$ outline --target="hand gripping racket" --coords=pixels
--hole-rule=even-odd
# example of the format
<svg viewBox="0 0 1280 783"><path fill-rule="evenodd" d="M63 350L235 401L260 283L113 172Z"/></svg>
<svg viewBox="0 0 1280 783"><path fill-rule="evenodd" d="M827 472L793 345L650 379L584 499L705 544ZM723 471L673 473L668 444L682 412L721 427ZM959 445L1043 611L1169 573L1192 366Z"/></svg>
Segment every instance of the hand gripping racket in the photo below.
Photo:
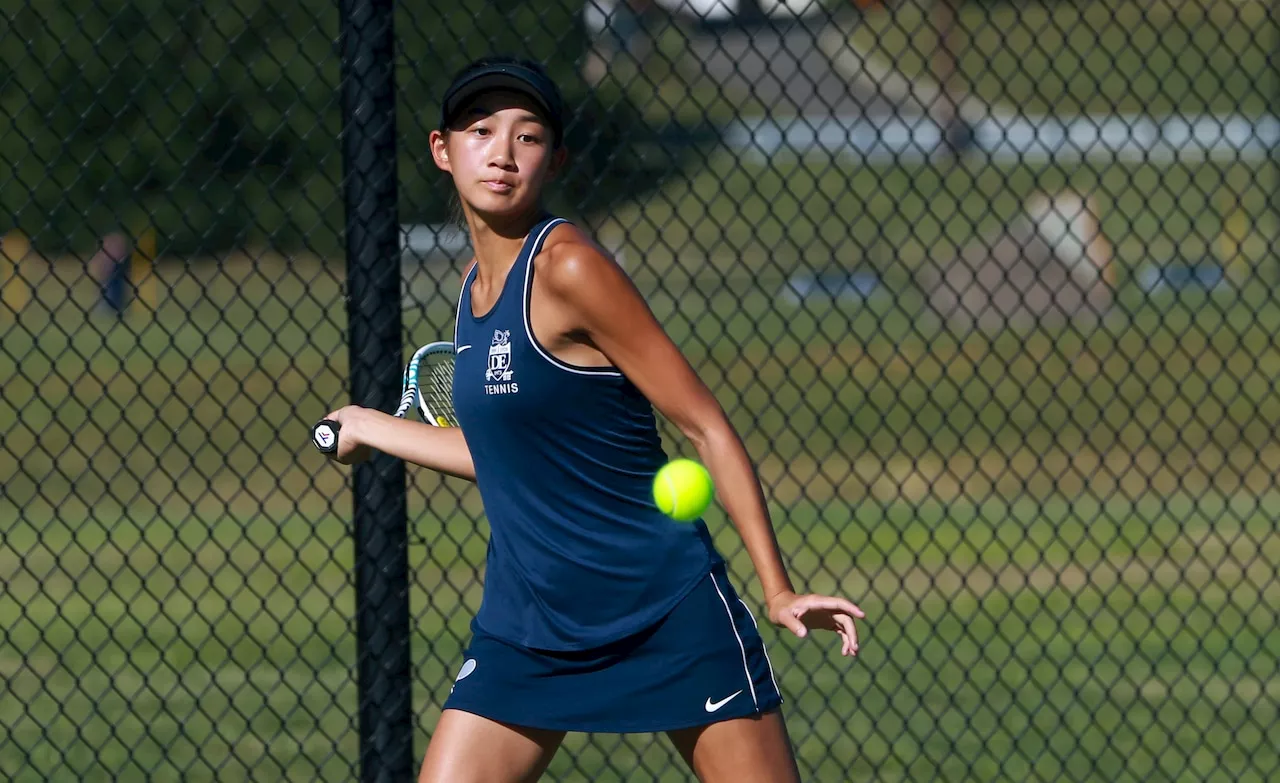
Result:
<svg viewBox="0 0 1280 783"><path fill-rule="evenodd" d="M458 426L452 399L452 387L454 372L454 346L452 342L438 341L424 345L416 350L405 369L402 379L402 396L394 416L402 419L416 402L420 414L424 421L438 427ZM313 444L322 453L333 453L337 450L340 425L336 421L325 419L313 425Z"/></svg>

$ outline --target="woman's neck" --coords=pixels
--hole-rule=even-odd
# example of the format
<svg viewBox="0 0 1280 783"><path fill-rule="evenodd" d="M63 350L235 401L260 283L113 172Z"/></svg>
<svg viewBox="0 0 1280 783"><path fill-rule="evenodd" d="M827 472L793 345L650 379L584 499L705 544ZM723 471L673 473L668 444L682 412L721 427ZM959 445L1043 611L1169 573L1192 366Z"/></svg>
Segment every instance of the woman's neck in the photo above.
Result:
<svg viewBox="0 0 1280 783"><path fill-rule="evenodd" d="M487 286L495 281L504 279L516 260L530 230L541 220L545 213L540 207L527 214L498 221L492 220L469 211L467 217L473 249L478 267L477 274L483 285Z"/></svg>

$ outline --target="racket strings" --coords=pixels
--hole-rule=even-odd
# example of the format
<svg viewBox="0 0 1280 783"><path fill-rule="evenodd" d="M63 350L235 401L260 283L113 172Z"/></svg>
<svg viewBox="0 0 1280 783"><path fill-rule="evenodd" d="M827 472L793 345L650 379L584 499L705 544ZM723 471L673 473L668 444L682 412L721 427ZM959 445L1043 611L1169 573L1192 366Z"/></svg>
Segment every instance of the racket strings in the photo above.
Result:
<svg viewBox="0 0 1280 783"><path fill-rule="evenodd" d="M452 393L454 373L454 361L452 355L440 357L426 368L426 384L420 390L432 414L443 418L452 426L458 425L452 399Z"/></svg>

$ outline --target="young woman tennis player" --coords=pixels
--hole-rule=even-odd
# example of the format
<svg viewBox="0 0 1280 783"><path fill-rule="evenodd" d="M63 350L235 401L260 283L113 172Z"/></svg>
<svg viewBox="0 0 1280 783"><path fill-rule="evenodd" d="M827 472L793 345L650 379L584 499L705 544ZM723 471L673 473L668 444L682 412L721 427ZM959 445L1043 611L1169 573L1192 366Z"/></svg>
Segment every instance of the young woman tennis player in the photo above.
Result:
<svg viewBox="0 0 1280 783"><path fill-rule="evenodd" d="M623 271L581 229L542 210L541 191L564 163L562 102L556 87L537 64L501 58L476 61L458 75L444 96L440 129L430 136L432 157L456 185L476 256L464 275L455 328L454 405L461 428L438 428L351 405L329 415L342 426L336 460L353 464L374 448L420 466L477 482L491 527L482 604L472 624L473 637L427 751L418 781L454 783L537 780L567 732L665 732L701 780L728 783L799 780L780 709L780 694L754 619L730 583L704 524L675 523L657 511L651 496L652 477L667 460L655 425L655 406L687 436L714 477L720 499L741 535L759 576L770 620L804 638L812 628L836 631L843 655L856 655L859 608L843 598L796 594L781 560L757 477L740 440L717 402L667 336Z"/></svg>

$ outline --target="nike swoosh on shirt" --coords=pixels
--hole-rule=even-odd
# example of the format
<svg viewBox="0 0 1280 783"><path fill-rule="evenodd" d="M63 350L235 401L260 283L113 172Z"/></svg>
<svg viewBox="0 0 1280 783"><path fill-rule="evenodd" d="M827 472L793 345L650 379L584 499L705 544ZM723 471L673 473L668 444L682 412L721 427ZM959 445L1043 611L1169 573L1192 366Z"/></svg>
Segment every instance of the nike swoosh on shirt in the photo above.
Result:
<svg viewBox="0 0 1280 783"><path fill-rule="evenodd" d="M458 346L455 350L455 355L460 353L472 347L472 345L466 345L464 346Z"/></svg>
<svg viewBox="0 0 1280 783"><path fill-rule="evenodd" d="M708 698L704 706L705 712L712 713L717 711L737 696L741 694L744 691L740 690L717 702L712 702L710 698Z"/></svg>

